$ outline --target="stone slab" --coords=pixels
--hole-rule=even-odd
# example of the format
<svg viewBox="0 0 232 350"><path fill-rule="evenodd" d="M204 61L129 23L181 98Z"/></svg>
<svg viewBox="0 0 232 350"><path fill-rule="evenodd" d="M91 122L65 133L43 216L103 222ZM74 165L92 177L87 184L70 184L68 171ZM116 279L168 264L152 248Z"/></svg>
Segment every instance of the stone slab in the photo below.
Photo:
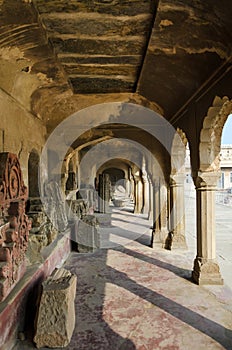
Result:
<svg viewBox="0 0 232 350"><path fill-rule="evenodd" d="M36 328L36 333L34 338L37 348L46 347L56 348L57 347L65 347L69 344L75 325L75 312L74 303L76 292L76 276L70 272L62 268L55 270L52 275L45 280L42 285L43 289L38 314Z"/></svg>
<svg viewBox="0 0 232 350"><path fill-rule="evenodd" d="M86 215L83 219L79 221L78 226L76 232L76 238L78 246L78 250L80 253L84 253L93 252L98 249L100 244L99 242L98 221L95 215Z"/></svg>

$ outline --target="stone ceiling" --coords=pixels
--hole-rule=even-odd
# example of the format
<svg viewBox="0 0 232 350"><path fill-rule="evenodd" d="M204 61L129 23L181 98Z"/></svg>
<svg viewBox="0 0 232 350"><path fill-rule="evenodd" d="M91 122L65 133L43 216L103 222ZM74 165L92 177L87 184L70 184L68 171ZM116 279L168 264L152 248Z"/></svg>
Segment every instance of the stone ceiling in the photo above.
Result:
<svg viewBox="0 0 232 350"><path fill-rule="evenodd" d="M2 57L0 82L2 87L25 104L34 99L35 105L44 92L47 100L52 97L56 104L62 97L75 94L132 93L137 93L160 106L168 120L176 117L199 91L209 90L222 77L227 77L227 81L232 81L231 64L232 40L232 2L227 0L213 0L207 1L193 0L106 0L0 0L0 52ZM22 83L31 90L30 101L28 101L22 89Z"/></svg>
<svg viewBox="0 0 232 350"><path fill-rule="evenodd" d="M59 60L62 64L67 74L75 92L82 93L133 92L136 88L137 82L150 36L156 5L155 1L140 0L126 1L110 0L98 1L94 0L90 1L86 0L74 1L55 1L37 0L36 5L50 41Z"/></svg>

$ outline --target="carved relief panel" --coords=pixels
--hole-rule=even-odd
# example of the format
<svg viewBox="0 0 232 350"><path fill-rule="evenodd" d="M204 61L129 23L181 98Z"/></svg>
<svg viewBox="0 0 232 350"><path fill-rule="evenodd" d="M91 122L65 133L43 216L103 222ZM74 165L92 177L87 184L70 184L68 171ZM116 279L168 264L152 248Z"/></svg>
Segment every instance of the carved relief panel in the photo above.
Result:
<svg viewBox="0 0 232 350"><path fill-rule="evenodd" d="M30 225L27 215L25 213L25 208L27 197L27 189L24 184L20 167L19 161L16 155L9 153L0 153L0 301L4 300L25 272L26 268L25 259L25 255L28 244L28 237Z"/></svg>

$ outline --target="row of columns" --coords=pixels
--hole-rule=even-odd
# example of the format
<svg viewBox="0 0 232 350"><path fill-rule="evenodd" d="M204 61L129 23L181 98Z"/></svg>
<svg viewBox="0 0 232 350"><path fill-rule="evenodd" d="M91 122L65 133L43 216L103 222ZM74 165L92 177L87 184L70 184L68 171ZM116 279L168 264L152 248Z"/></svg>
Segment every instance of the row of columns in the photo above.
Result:
<svg viewBox="0 0 232 350"><path fill-rule="evenodd" d="M193 179L196 187L197 229L197 254L194 263L192 275L194 281L198 284L223 284L220 272L219 266L216 259L215 214L215 192L219 175L218 173L208 172L200 173ZM160 182L160 179L156 179L153 184L154 185L153 194L153 215L154 223L153 227L152 246L157 243L161 243L164 248L169 249L187 249L185 234L185 217L184 190L185 174L175 174L170 177L170 183L167 190L167 185Z"/></svg>
<svg viewBox="0 0 232 350"><path fill-rule="evenodd" d="M187 249L185 234L185 216L184 193L185 173L172 174L168 185L158 178L151 181L144 169L141 173L130 174L127 183L128 194L134 197L135 206L134 213L146 213L149 219L154 221L153 230L152 245L159 243L167 249ZM192 277L199 284L223 284L218 264L216 260L215 229L215 191L220 174L216 172L200 172L193 178L196 189L196 200L197 216L196 220L197 230L197 253L194 265ZM109 199L108 186L102 184L102 189L105 191L99 195L107 200L99 203L100 207ZM105 178L101 180L104 184L108 183ZM108 208L101 208L104 213Z"/></svg>

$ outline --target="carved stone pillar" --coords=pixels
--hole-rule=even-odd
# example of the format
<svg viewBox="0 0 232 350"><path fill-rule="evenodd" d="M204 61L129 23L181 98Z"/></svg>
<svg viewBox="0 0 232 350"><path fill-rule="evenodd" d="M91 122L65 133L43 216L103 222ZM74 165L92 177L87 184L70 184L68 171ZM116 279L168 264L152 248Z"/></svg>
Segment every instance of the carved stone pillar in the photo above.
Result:
<svg viewBox="0 0 232 350"><path fill-rule="evenodd" d="M160 192L159 179L156 179L154 182L153 193L153 221L154 221L152 234L151 247L153 247L154 243L156 243L161 242L160 231L161 231L160 218Z"/></svg>
<svg viewBox="0 0 232 350"><path fill-rule="evenodd" d="M98 201L98 210L100 213L104 213L104 185L103 176L101 173L99 176L98 192L99 196Z"/></svg>
<svg viewBox="0 0 232 350"><path fill-rule="evenodd" d="M149 209L148 218L149 220L153 220L154 222L154 215L153 217L154 211L154 193L152 181L149 178L148 182L149 180Z"/></svg>
<svg viewBox="0 0 232 350"><path fill-rule="evenodd" d="M134 177L134 213L139 213L139 194L138 196L139 188L138 190L139 179L136 177Z"/></svg>
<svg viewBox="0 0 232 350"><path fill-rule="evenodd" d="M160 188L160 228L161 232L162 242L165 242L168 237L168 226L167 228L168 223L168 219L167 204L167 188L165 184L163 183L161 183Z"/></svg>
<svg viewBox="0 0 232 350"><path fill-rule="evenodd" d="M61 188L64 194L66 191L66 183L68 178L68 174L64 173L62 173L61 176ZM57 177L58 179L58 176Z"/></svg>
<svg viewBox="0 0 232 350"><path fill-rule="evenodd" d="M170 249L176 248L181 249L187 249L186 239L185 234L185 209L184 192L184 188L185 174L177 174L170 177L170 201L169 205L170 211L170 229L169 233L170 239Z"/></svg>
<svg viewBox="0 0 232 350"><path fill-rule="evenodd" d="M147 176L146 172L145 174L144 172L142 176L143 184L143 205L142 212L145 214L149 215L149 184Z"/></svg>
<svg viewBox="0 0 232 350"><path fill-rule="evenodd" d="M162 247L165 247L166 241L168 237L167 220L167 189L165 185L165 184L160 183L160 179L156 179L154 183L155 184L153 201L154 213L154 221L151 247L155 243L161 243Z"/></svg>
<svg viewBox="0 0 232 350"><path fill-rule="evenodd" d="M77 190L76 172L76 167L74 165L74 159L70 159L68 166L68 173L66 175L67 180L66 181L66 185L65 191L66 189L66 194L70 193L68 192L70 191Z"/></svg>
<svg viewBox="0 0 232 350"><path fill-rule="evenodd" d="M126 197L128 197L129 199L131 191L130 186L130 180L129 179L125 179L125 183L126 193Z"/></svg>
<svg viewBox="0 0 232 350"><path fill-rule="evenodd" d="M130 198L133 200L135 200L135 181L133 177L134 176L131 176L130 181Z"/></svg>
<svg viewBox="0 0 232 350"><path fill-rule="evenodd" d="M70 191L77 190L76 174L75 172L70 172L69 171L68 176L66 183L66 191Z"/></svg>
<svg viewBox="0 0 232 350"><path fill-rule="evenodd" d="M220 176L219 173L213 172L205 172L203 173L198 173L198 176L194 179L197 193L197 254L194 265L192 276L194 281L198 284L223 284L223 281L220 272L219 266L216 260L215 228L215 191L218 180Z"/></svg>
<svg viewBox="0 0 232 350"><path fill-rule="evenodd" d="M135 206L134 213L136 213L140 214L142 212L143 204L143 185L141 180L140 177L136 176L135 177Z"/></svg>
<svg viewBox="0 0 232 350"><path fill-rule="evenodd" d="M110 182L109 175L107 174L102 174L104 175L99 175L99 201L98 206L99 212L104 213L108 213L109 211L110 192Z"/></svg>

